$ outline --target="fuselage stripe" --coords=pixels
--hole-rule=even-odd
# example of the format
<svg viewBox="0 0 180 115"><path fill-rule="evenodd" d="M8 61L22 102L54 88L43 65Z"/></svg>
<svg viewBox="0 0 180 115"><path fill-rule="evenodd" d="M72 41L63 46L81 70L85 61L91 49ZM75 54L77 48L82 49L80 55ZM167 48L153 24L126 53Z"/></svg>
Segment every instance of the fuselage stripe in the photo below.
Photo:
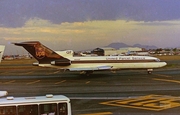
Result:
<svg viewBox="0 0 180 115"><path fill-rule="evenodd" d="M137 63L150 62L158 62L154 60L81 60L79 61L71 61L72 64L83 63Z"/></svg>

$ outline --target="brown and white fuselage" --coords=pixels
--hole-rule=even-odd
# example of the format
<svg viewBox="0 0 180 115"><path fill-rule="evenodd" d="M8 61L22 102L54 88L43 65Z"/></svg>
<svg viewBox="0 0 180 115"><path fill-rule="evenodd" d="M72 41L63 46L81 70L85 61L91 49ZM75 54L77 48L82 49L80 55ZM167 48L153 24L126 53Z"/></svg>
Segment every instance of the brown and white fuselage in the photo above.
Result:
<svg viewBox="0 0 180 115"><path fill-rule="evenodd" d="M132 69L147 69L150 71L155 68L159 68L165 66L166 64L166 62L161 62L158 58L147 56L97 56L93 57L73 57L67 58L71 61L71 65L67 66L57 66L58 64L56 66L55 62L52 61L51 64L39 64L39 66L48 67L62 68L65 69L72 71L88 71L105 70L115 70Z"/></svg>

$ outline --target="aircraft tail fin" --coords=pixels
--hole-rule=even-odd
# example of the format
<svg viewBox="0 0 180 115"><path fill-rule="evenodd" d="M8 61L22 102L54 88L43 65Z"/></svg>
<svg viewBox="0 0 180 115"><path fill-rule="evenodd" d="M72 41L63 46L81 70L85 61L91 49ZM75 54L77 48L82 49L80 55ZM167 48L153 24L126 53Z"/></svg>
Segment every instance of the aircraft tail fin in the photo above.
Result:
<svg viewBox="0 0 180 115"><path fill-rule="evenodd" d="M38 59L39 64L49 64L53 61L60 60L66 61L70 61L68 59L63 57L47 47L42 44L38 41L27 41L29 42L14 43L15 45L24 47L37 61Z"/></svg>
<svg viewBox="0 0 180 115"><path fill-rule="evenodd" d="M5 46L4 45L0 45L0 62L1 62L5 48Z"/></svg>

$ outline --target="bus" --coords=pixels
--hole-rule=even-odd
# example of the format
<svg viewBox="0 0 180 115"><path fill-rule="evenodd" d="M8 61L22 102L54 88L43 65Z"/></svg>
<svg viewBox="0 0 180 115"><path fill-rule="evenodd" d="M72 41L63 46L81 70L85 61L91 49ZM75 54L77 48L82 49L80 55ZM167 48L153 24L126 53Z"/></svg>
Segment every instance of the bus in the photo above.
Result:
<svg viewBox="0 0 180 115"><path fill-rule="evenodd" d="M9 97L4 98L0 98L0 115L71 115L71 105L70 100L68 97L61 95L55 95L49 94L45 96L26 97L19 97L15 98L11 96Z"/></svg>

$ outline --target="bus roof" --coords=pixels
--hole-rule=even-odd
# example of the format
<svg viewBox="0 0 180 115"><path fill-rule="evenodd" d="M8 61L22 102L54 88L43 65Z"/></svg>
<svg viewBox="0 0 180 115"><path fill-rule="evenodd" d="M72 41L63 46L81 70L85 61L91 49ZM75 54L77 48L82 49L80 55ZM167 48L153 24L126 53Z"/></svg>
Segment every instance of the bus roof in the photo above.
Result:
<svg viewBox="0 0 180 115"><path fill-rule="evenodd" d="M26 97L17 97L13 98L15 97L0 98L0 106L10 104L15 105L19 104L23 104L23 103L25 104L32 103L30 104L35 103L33 104L37 103L50 102L54 103L53 102L55 103L57 101L62 102L60 101L68 102L71 100L67 97L63 95L50 95L52 94L44 96Z"/></svg>

